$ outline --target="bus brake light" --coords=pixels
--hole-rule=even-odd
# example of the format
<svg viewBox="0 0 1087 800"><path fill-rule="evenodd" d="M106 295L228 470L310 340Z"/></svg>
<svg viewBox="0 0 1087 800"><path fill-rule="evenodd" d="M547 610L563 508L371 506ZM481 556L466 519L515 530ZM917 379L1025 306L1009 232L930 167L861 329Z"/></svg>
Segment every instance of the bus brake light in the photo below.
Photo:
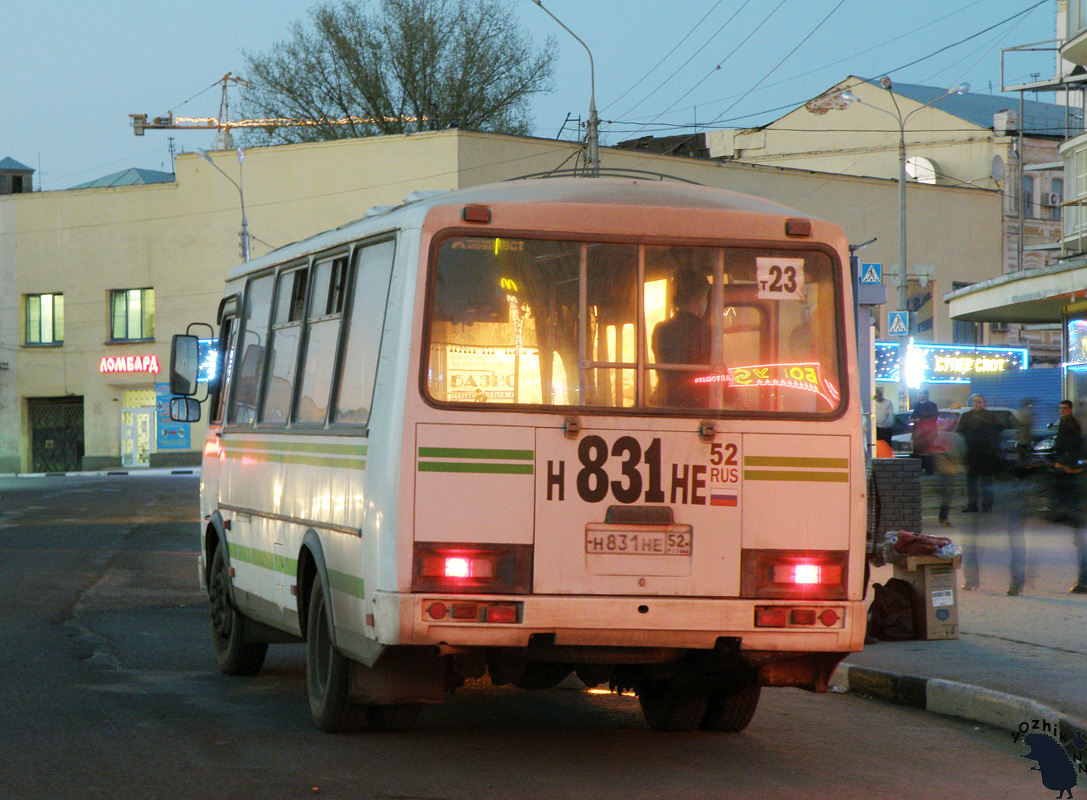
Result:
<svg viewBox="0 0 1087 800"><path fill-rule="evenodd" d="M412 591L517 594L529 592L531 579L531 546L504 544L415 543Z"/></svg>
<svg viewBox="0 0 1087 800"><path fill-rule="evenodd" d="M821 599L845 599L847 591L847 551L781 550L751 550L741 551L741 596L774 599L800 598Z"/></svg>

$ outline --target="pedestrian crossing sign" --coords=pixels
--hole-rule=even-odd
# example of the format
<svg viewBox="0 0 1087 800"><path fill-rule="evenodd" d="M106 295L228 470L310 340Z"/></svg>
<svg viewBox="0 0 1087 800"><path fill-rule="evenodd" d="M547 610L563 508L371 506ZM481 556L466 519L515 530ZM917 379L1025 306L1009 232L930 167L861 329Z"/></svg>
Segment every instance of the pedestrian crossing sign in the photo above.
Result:
<svg viewBox="0 0 1087 800"><path fill-rule="evenodd" d="M861 272L860 283L865 284L882 284L882 263L869 263L861 265Z"/></svg>
<svg viewBox="0 0 1087 800"><path fill-rule="evenodd" d="M888 327L888 335L908 335L908 312L904 311L897 311L895 312L889 312Z"/></svg>

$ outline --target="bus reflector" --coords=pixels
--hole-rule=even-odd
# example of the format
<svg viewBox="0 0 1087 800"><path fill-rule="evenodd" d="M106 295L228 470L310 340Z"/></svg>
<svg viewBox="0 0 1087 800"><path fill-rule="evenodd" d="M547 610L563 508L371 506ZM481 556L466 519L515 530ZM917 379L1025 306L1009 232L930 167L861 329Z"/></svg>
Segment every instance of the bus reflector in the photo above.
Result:
<svg viewBox="0 0 1087 800"><path fill-rule="evenodd" d="M485 621L489 623L517 623L517 606L506 604L508 605L490 605L485 608Z"/></svg>
<svg viewBox="0 0 1087 800"><path fill-rule="evenodd" d="M807 626L811 626L815 625L816 619L816 613L815 609L794 609L790 612L789 621L791 625Z"/></svg>
<svg viewBox="0 0 1087 800"><path fill-rule="evenodd" d="M785 607L755 607L755 627L786 627L788 623L789 608Z"/></svg>
<svg viewBox="0 0 1087 800"><path fill-rule="evenodd" d="M765 627L782 628L814 627L819 623L828 628L837 627L843 627L841 623L844 613L842 609L827 608L821 609L810 607L796 607L785 605L776 606L755 606L754 611L754 627L767 628Z"/></svg>
<svg viewBox="0 0 1087 800"><path fill-rule="evenodd" d="M523 616L522 604L501 600L497 601L475 600L455 601L451 598L433 599L422 599L421 605L422 621L431 622L470 624L478 623L497 624L519 624Z"/></svg>
<svg viewBox="0 0 1087 800"><path fill-rule="evenodd" d="M452 619L478 619L478 606L474 603L454 603L452 606Z"/></svg>

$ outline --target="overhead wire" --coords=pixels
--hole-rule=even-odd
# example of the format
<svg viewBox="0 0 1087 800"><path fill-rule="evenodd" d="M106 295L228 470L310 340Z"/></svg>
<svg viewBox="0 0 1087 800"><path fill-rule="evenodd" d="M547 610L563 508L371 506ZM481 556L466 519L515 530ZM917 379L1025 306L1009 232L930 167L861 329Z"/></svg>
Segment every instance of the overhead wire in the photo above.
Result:
<svg viewBox="0 0 1087 800"><path fill-rule="evenodd" d="M618 102L640 84L673 54L701 25L724 0L717 0L707 13L684 35L676 45L655 64L640 78L625 91L605 106L601 108L601 111L605 110Z"/></svg>
<svg viewBox="0 0 1087 800"><path fill-rule="evenodd" d="M666 113L674 108L676 104L689 95L696 89L726 62L763 27L776 12L785 4L786 0L781 0L749 34L726 55L724 59L720 62L704 77L690 89L678 98L662 112L654 117L650 122L654 122Z"/></svg>
<svg viewBox="0 0 1087 800"><path fill-rule="evenodd" d="M713 33L701 47L697 50L682 64L643 98L628 109L626 113L628 114L647 100L658 91L689 64L698 55L729 25L744 8L749 4L750 0L744 0L740 7ZM781 5L786 1L782 0ZM726 60L730 56L726 56ZM720 63L717 68L719 69Z"/></svg>
<svg viewBox="0 0 1087 800"><path fill-rule="evenodd" d="M821 28L847 0L839 0L838 4L826 14L822 20L775 65L753 86L724 111L722 115L727 113L740 102L753 92L762 82L776 71L781 66ZM714 120L706 124L710 125L715 124L718 120ZM716 119L720 120L720 116Z"/></svg>
<svg viewBox="0 0 1087 800"><path fill-rule="evenodd" d="M1040 0L1027 8L981 30L936 50L922 57L902 65L897 66L890 69L877 72L876 74L890 75L934 57L941 53L965 43L1001 26L1026 15L1032 11L1050 1L1048 0ZM722 115L725 114L741 100L752 92L754 88L741 95L735 95L715 101L699 104L704 107L719 102L726 102L735 97L739 98L716 118L709 122L698 124L698 128L703 129L713 124L719 124L723 121L732 121L722 119ZM797 102L759 111L733 118L735 120L761 116L783 110L795 108L810 98ZM942 21L955 14L964 11L977 4L975 2L945 16L936 21L917 28L911 34ZM675 103L673 104L647 122L641 123L647 126L657 123L660 118L674 107ZM843 59L794 77L800 77L817 72L829 66L833 66L849 59ZM893 38L882 44L861 52L864 53L877 49L897 40L908 34ZM762 87L765 89L785 83L794 78L790 78ZM623 120L630 123L638 124L638 120ZM690 93L692 89L676 101L677 103ZM684 127L691 128L689 122ZM689 109L683 108L681 112ZM679 126L684 126L681 122Z"/></svg>

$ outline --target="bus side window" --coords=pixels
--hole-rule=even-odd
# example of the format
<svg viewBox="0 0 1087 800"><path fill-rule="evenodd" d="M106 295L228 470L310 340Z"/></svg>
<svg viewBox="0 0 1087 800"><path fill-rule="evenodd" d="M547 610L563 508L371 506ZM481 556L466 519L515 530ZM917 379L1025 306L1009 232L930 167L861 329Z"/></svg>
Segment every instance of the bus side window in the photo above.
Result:
<svg viewBox="0 0 1087 800"><path fill-rule="evenodd" d="M351 305L345 325L345 339L339 364L336 397L333 413L333 422L341 424L364 424L368 423L387 303L395 243L392 239L361 248L355 254Z"/></svg>
<svg viewBox="0 0 1087 800"><path fill-rule="evenodd" d="M250 282L246 300L244 316L239 333L240 345L237 368L237 375L234 384L228 422L236 424L252 424L255 420L259 386L268 336L270 306L271 302L274 276L266 275Z"/></svg>
<svg viewBox="0 0 1087 800"><path fill-rule="evenodd" d="M261 424L285 425L288 419L297 364L297 358L304 308L305 290L308 268L300 268L280 273L277 282L275 312L273 321L265 390L260 416Z"/></svg>
<svg viewBox="0 0 1087 800"><path fill-rule="evenodd" d="M336 358L336 348L341 325L341 315L343 310L348 258L343 257L318 263L314 269L302 356L299 395L293 421L302 424L323 424L327 413Z"/></svg>
<svg viewBox="0 0 1087 800"><path fill-rule="evenodd" d="M227 407L227 399L233 376L234 354L237 339L238 321L237 317L230 316L223 319L219 339L220 347L218 358L217 378L213 386L213 393L211 405L211 422L222 422L225 418Z"/></svg>

